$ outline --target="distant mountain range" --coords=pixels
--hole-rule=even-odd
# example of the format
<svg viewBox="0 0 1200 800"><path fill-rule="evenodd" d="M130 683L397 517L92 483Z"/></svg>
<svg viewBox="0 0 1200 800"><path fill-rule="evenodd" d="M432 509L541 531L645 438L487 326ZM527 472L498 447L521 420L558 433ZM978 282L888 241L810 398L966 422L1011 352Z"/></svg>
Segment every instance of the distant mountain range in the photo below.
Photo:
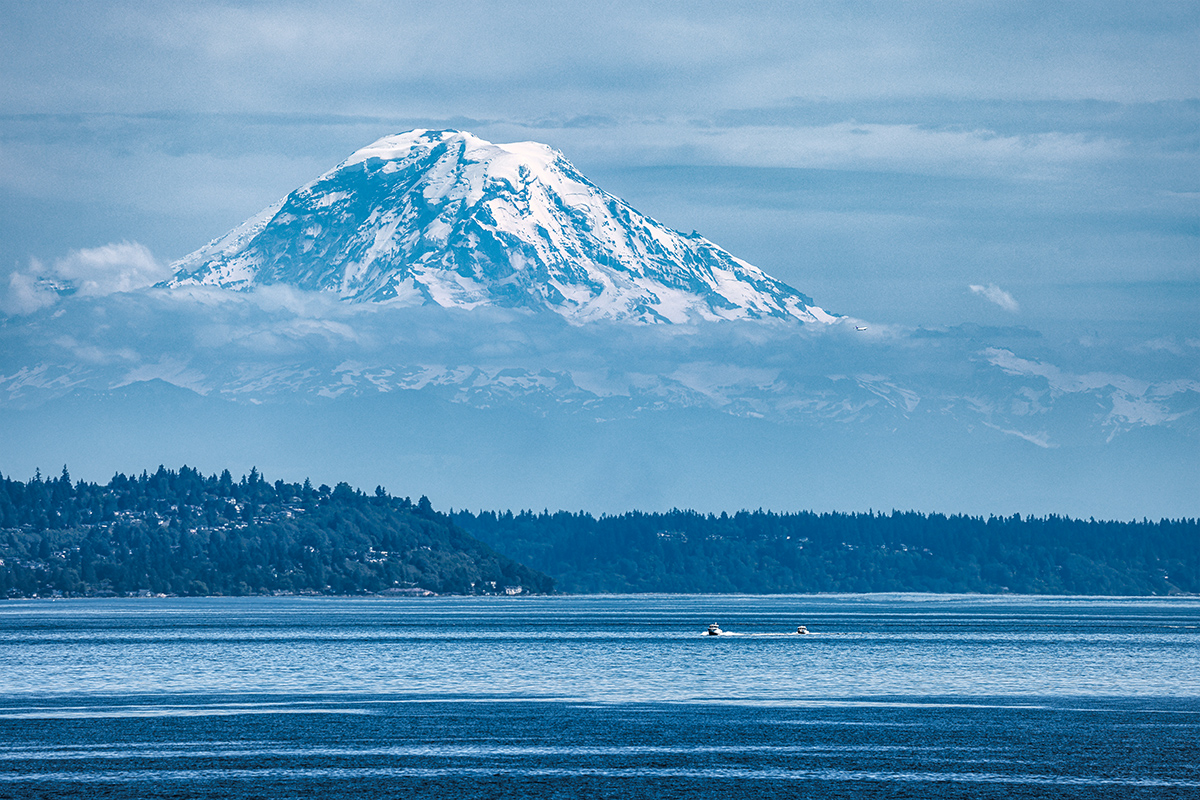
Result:
<svg viewBox="0 0 1200 800"><path fill-rule="evenodd" d="M167 286L213 285L240 290L275 284L333 292L350 301L469 308L489 305L553 311L578 324L600 319L674 323L703 320L780 318L829 323L837 319L813 304L812 299L693 233L688 236L667 228L591 183L559 152L536 142L493 144L466 132L416 130L380 139L217 240L172 265L176 273Z"/></svg>

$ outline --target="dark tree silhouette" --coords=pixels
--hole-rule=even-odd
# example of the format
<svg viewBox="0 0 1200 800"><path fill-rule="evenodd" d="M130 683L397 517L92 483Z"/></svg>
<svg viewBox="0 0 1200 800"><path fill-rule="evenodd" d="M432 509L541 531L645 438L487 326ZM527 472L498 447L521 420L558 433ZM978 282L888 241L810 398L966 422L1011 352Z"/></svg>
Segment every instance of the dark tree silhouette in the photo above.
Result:
<svg viewBox="0 0 1200 800"><path fill-rule="evenodd" d="M1048 594L1159 595L1200 592L1200 525L1193 519L1130 522L1086 521L1051 515L1045 518L948 516L913 512L869 513L775 513L760 511L713 515L677 510L662 514L631 513L595 518L585 513L455 512L454 521L504 554L554 577L561 592L727 592L754 593L875 592L891 591Z"/></svg>
<svg viewBox="0 0 1200 800"><path fill-rule="evenodd" d="M433 510L426 499L416 508L408 498L394 498L379 488L371 497L342 483L333 488L265 481L256 469L236 483L228 471L207 477L186 466L175 472L160 466L156 473L132 477L117 473L107 485L72 481L65 467L60 478L44 480L39 473L27 483L0 477L0 597L71 595L119 595L144 592L182 595L288 593L415 593L502 594L508 591L543 593L553 591L551 579L500 555Z"/></svg>

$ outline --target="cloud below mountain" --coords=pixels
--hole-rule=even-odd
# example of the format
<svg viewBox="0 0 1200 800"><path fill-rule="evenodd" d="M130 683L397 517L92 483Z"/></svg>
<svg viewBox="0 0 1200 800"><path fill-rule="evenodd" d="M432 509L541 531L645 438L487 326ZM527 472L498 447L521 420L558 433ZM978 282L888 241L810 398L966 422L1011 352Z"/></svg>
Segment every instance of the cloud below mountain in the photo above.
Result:
<svg viewBox="0 0 1200 800"><path fill-rule="evenodd" d="M0 312L16 315L26 314L56 304L60 296L74 294L86 297L96 297L148 287L170 276L169 268L155 259L148 248L138 243L127 241L73 251L49 264L33 259L26 268L12 271L8 276L6 289L0 295Z"/></svg>
<svg viewBox="0 0 1200 800"><path fill-rule="evenodd" d="M954 428L982 424L1044 444L1097 442L1133 428L1164 426L1194 435L1200 385L1188 348L1155 349L1139 356L1120 343L1085 348L1050 340L1026 328L911 329L877 324L859 332L853 321L819 327L779 321L715 322L660 326L598 321L580 327L555 314L524 309L415 307L345 303L332 294L273 285L246 292L203 286L67 298L3 329L4 356L0 361L0 406L25 407L84 388L100 392L151 378L238 403L302 403L317 398L425 390L474 407L509 404L543 413L555 409L592 418L635 415L657 408L703 408L780 422L856 423L867 427L903 424L916 417L936 417ZM1104 413L1096 416L1073 405L1082 398Z"/></svg>
<svg viewBox="0 0 1200 800"><path fill-rule="evenodd" d="M299 479L341 469L343 479L413 487L450 504L475 507L544 506L612 511L673 506L815 508L918 507L933 510L1135 516L1193 513L1200 419L1200 381L1191 347L1130 350L1121 342L1057 342L1026 328L967 326L933 329L753 321L650 325L598 321L579 327L553 313L497 308L396 307L340 301L332 294L276 285L243 292L205 286L70 297L0 326L0 431L6 444L6 471L67 463L82 476L162 460L265 469Z"/></svg>

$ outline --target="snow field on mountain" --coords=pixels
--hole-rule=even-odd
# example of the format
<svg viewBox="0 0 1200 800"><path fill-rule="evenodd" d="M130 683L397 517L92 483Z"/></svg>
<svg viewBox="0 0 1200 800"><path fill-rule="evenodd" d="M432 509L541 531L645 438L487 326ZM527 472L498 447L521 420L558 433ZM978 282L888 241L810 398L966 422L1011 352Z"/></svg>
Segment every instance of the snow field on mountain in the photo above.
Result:
<svg viewBox="0 0 1200 800"><path fill-rule="evenodd" d="M243 290L280 282L308 290L330 291L354 302L427 303L468 309L488 305L554 312L579 325L599 320L679 323L704 320L776 318L825 323L838 319L813 305L810 299L697 235L686 236L663 226L585 180L559 152L535 141L496 145L465 132L417 130L380 139L221 238L176 263L171 286L212 285Z"/></svg>

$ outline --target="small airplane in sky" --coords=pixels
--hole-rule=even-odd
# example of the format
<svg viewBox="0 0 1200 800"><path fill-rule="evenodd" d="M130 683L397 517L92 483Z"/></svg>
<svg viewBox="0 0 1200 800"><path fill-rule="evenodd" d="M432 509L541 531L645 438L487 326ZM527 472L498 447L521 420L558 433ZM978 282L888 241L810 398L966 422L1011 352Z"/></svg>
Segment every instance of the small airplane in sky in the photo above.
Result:
<svg viewBox="0 0 1200 800"><path fill-rule="evenodd" d="M867 330L867 326L855 326L856 331L863 331Z"/></svg>

